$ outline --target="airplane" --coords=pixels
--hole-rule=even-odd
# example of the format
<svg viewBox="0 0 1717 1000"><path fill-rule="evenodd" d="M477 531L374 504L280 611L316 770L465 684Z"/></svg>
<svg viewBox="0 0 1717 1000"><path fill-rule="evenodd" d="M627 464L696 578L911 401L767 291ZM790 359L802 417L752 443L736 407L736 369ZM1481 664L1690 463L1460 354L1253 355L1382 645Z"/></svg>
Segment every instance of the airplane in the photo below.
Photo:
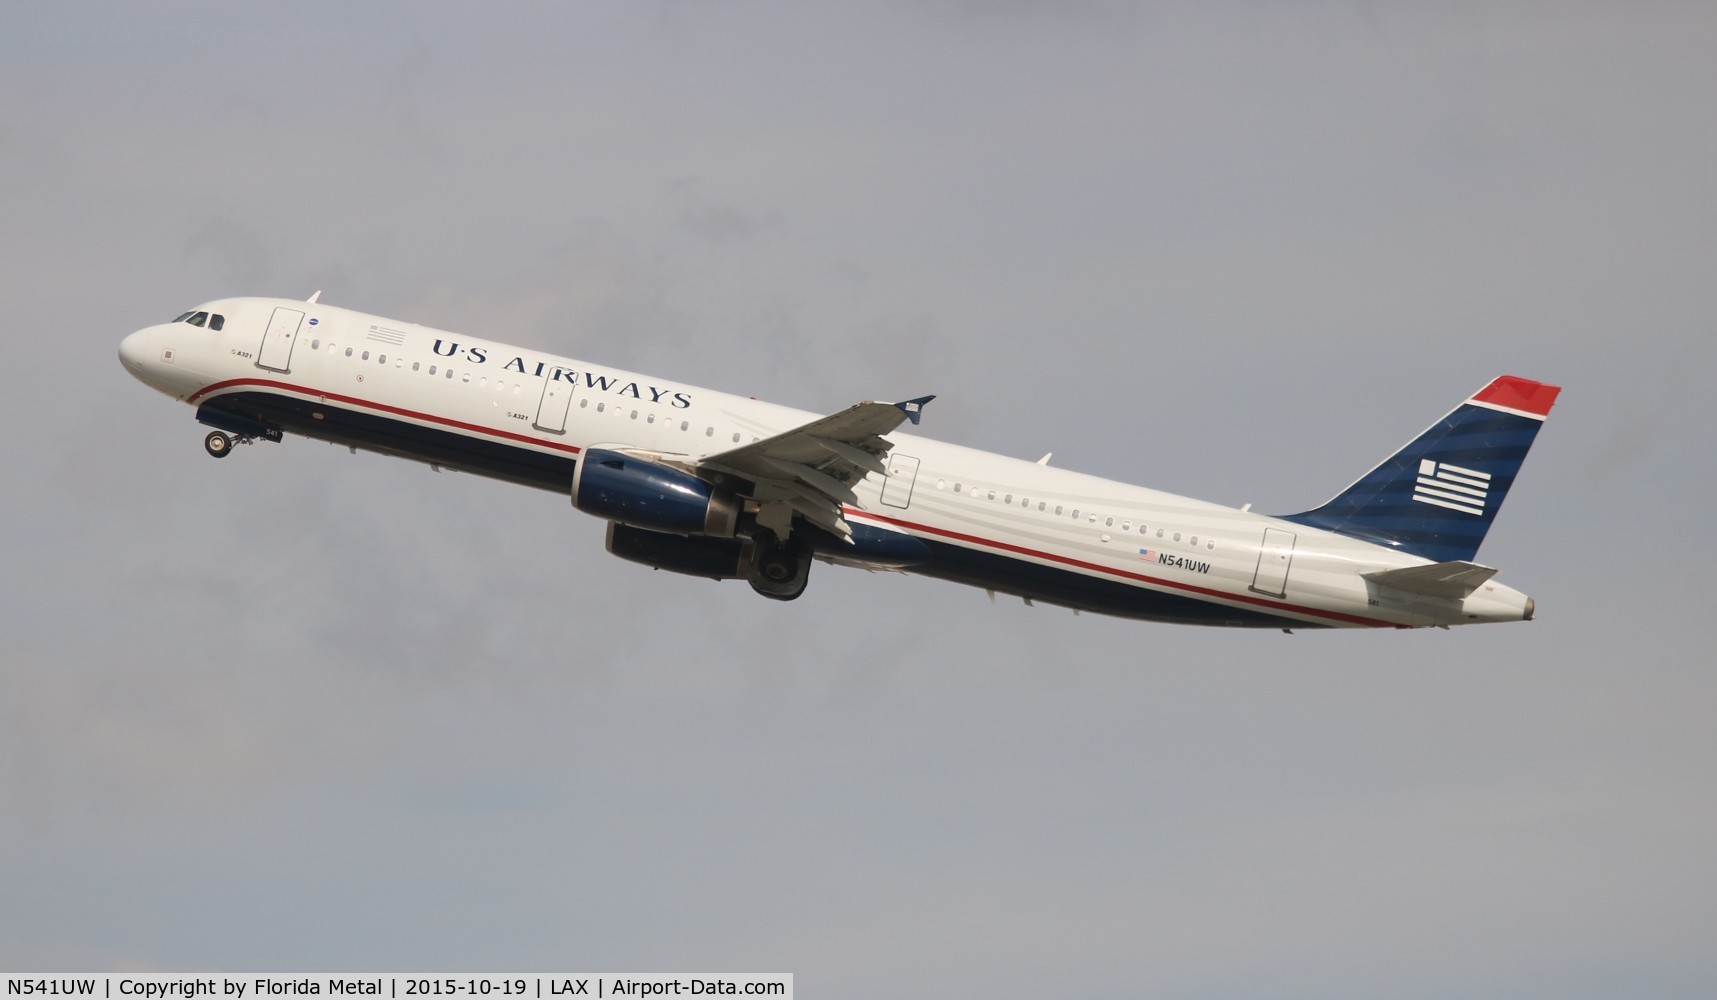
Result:
<svg viewBox="0 0 1717 1000"><path fill-rule="evenodd" d="M902 424L918 425L931 395L899 402L864 402L824 415L322 304L319 291L305 301L247 296L212 301L124 337L117 352L126 371L150 387L195 407L208 455L225 458L236 445L297 435L552 491L607 522L606 550L625 560L693 577L744 579L763 597L790 601L805 592L811 562L920 574L1075 610L1170 623L1281 628L1436 627L1533 619L1534 600L1492 579L1498 570L1472 561L1561 389L1515 376L1497 377L1325 504L1303 512L1269 516L1050 466L899 432Z"/></svg>

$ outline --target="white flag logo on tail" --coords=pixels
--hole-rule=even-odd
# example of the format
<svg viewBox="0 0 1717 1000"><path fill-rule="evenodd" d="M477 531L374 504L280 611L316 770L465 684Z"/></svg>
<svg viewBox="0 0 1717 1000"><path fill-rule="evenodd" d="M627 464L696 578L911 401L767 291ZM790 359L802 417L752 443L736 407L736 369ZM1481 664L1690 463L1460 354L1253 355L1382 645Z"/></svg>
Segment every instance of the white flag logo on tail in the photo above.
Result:
<svg viewBox="0 0 1717 1000"><path fill-rule="evenodd" d="M1475 515L1483 515L1491 477L1486 473L1428 459L1421 461L1412 500Z"/></svg>

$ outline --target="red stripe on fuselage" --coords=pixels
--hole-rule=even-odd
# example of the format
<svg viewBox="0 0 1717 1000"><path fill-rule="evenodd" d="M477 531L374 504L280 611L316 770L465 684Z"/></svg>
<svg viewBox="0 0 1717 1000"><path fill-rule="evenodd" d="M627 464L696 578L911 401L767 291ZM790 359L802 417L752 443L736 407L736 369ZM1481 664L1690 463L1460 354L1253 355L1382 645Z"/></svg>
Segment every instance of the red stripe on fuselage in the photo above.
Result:
<svg viewBox="0 0 1717 1000"><path fill-rule="evenodd" d="M1396 623L1339 612L1299 606L1155 577L1062 555L891 517L850 507L842 507L846 515L870 519L910 530L932 534L971 544L1051 561L1078 568L1148 584L1271 609L1325 618L1364 626L1404 628L1409 627Z"/></svg>
<svg viewBox="0 0 1717 1000"><path fill-rule="evenodd" d="M1271 609L1373 627L1409 627L1395 623L1338 612L1298 606L1154 577L1067 556L848 507L843 507L843 513L978 546L1030 557L1150 585ZM269 379L241 378L214 383L198 390L186 398L188 404L234 387L255 386L276 389L449 427L471 433L515 441L576 455L582 451L579 447L485 427L437 415Z"/></svg>
<svg viewBox="0 0 1717 1000"><path fill-rule="evenodd" d="M489 428L437 415L268 379L242 378L213 383L186 397L186 402L194 404L200 399L226 389L243 386L258 386L278 389L327 401L332 401L454 428L468 432L515 441L577 455L581 449L577 446L550 441L513 432Z"/></svg>

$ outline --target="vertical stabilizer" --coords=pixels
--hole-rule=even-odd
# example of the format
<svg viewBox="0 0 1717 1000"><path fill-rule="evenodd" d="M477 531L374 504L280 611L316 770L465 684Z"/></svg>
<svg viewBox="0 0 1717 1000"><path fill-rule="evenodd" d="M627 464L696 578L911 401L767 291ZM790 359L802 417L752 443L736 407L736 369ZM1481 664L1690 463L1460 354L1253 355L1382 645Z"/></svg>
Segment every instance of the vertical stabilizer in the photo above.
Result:
<svg viewBox="0 0 1717 1000"><path fill-rule="evenodd" d="M1473 559L1561 388L1508 375L1497 378L1323 506L1282 519L1370 541L1439 562Z"/></svg>

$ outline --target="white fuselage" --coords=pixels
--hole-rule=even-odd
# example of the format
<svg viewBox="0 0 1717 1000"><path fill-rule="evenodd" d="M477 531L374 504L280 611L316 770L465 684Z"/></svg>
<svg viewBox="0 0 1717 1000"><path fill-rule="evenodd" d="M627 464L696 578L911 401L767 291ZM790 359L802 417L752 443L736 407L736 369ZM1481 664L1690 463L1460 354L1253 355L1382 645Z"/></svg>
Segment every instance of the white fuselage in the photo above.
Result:
<svg viewBox="0 0 1717 1000"><path fill-rule="evenodd" d="M821 415L677 382L618 370L326 305L282 299L234 298L197 307L224 320L219 331L180 322L147 327L126 338L119 352L128 372L158 390L190 404L256 415L298 433L566 492L577 456L592 446L619 446L674 455L708 456L806 424ZM1367 581L1361 574L1427 563L1422 558L1297 523L903 433L890 433L889 476L868 475L853 487L859 501L843 509L849 521L907 534L930 545L936 557L910 569L1048 603L1140 618L1236 625L1410 627L1521 620L1532 615L1526 596L1492 580L1461 600L1404 593ZM270 328L279 310L305 314L293 334Z"/></svg>

